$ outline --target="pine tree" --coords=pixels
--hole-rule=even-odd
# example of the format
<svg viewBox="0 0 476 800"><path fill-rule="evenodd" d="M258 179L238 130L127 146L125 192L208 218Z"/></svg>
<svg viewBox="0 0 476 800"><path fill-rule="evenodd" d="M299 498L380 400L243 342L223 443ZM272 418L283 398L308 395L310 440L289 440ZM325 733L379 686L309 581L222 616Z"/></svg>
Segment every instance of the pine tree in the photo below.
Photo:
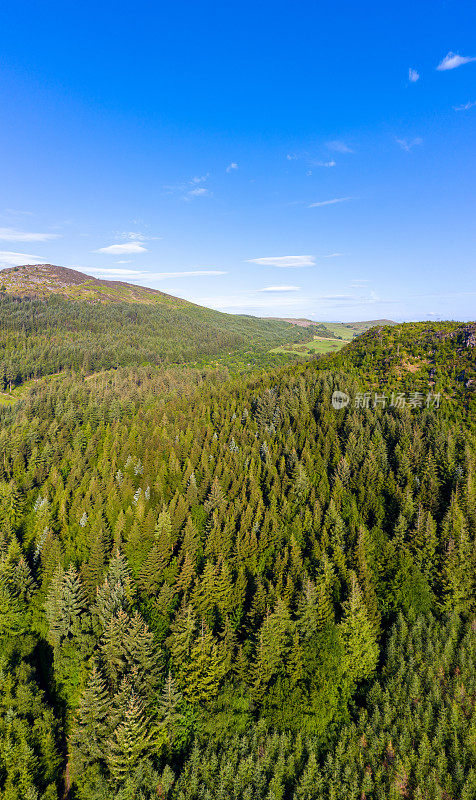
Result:
<svg viewBox="0 0 476 800"><path fill-rule="evenodd" d="M139 763L151 753L153 749L151 728L148 722L140 699L132 692L128 699L122 719L107 743L107 763L112 776L118 783L123 782L132 771L137 769Z"/></svg>
<svg viewBox="0 0 476 800"><path fill-rule="evenodd" d="M59 646L62 640L69 636L73 636L78 631L81 615L85 612L87 605L87 599L85 591L76 569L72 565L65 573L62 567L58 569L52 583L45 605L46 616L49 626L49 640L55 647Z"/></svg>
<svg viewBox="0 0 476 800"><path fill-rule="evenodd" d="M129 669L134 671L134 682L136 690L149 701L153 701L161 681L161 659L154 638L153 634L137 610L133 615L124 636L124 648Z"/></svg>
<svg viewBox="0 0 476 800"><path fill-rule="evenodd" d="M102 629L106 627L112 616L120 610L127 612L131 609L135 594L131 576L127 561L120 551L116 551L110 561L106 577L102 585L97 589L96 596L96 609Z"/></svg>
<svg viewBox="0 0 476 800"><path fill-rule="evenodd" d="M204 704L216 696L220 682L225 673L225 665L220 647L202 620L201 630L191 649L189 660L182 664L180 673L181 687L185 698L192 703Z"/></svg>
<svg viewBox="0 0 476 800"><path fill-rule="evenodd" d="M169 671L161 697L158 704L158 712L159 718L165 727L169 742L173 741L175 734L175 729L182 719L182 714L180 710L183 702L183 698L181 692L177 689L176 684Z"/></svg>
<svg viewBox="0 0 476 800"><path fill-rule="evenodd" d="M106 740L108 733L108 719L110 707L110 701L105 682L96 663L91 672L81 698L71 738L71 744L74 762L78 771L88 764L105 759L106 745Z"/></svg>
<svg viewBox="0 0 476 800"><path fill-rule="evenodd" d="M105 667L106 674L109 682L112 687L117 687L121 679L125 674L130 664L126 647L126 640L131 621L129 615L120 609L118 612L111 617L105 629L100 644L100 648Z"/></svg>
<svg viewBox="0 0 476 800"><path fill-rule="evenodd" d="M372 674L376 667L378 659L378 646L374 630L369 617L355 573L351 572L351 579L350 596L343 606L343 619L340 625L341 634L343 639L346 655L346 672L351 682L356 683Z"/></svg>

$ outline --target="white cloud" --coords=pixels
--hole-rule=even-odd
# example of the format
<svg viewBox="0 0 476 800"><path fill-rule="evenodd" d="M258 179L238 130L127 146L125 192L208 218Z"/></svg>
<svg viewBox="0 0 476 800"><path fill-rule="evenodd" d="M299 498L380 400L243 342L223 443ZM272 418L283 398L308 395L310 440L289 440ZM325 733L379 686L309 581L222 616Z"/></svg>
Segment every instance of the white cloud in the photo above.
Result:
<svg viewBox="0 0 476 800"><path fill-rule="evenodd" d="M294 153L290 153L286 155L286 159L289 161L303 160L307 162L309 166L314 167L319 167L330 168L336 166L336 162L334 159L326 160L319 160L314 156L307 152L304 152L299 154ZM313 173L309 171L305 174L310 175Z"/></svg>
<svg viewBox="0 0 476 800"><path fill-rule="evenodd" d="M344 254L337 252L326 255L320 256L322 258L331 258L340 257Z"/></svg>
<svg viewBox="0 0 476 800"><path fill-rule="evenodd" d="M436 68L439 71L444 71L451 70L468 63L476 61L476 57L467 57L461 56L450 51L443 59Z"/></svg>
<svg viewBox="0 0 476 800"><path fill-rule="evenodd" d="M199 185L209 180L209 172L208 174L195 176L186 182L180 183L173 185L167 185L163 187L166 190L167 194L180 194L184 200L188 201L195 197L206 196L212 196L212 192L204 187Z"/></svg>
<svg viewBox="0 0 476 800"><path fill-rule="evenodd" d="M34 255L15 252L7 251L0 251L0 265L7 266L5 265L12 266L32 264L34 265L47 263L46 261Z"/></svg>
<svg viewBox="0 0 476 800"><path fill-rule="evenodd" d="M473 107L476 106L476 101L470 101L460 106L453 106L454 110L459 112L461 111L465 111L469 110Z"/></svg>
<svg viewBox="0 0 476 800"><path fill-rule="evenodd" d="M94 273L98 275L103 275L108 276L112 275L119 276L143 276L147 274L143 271L139 271L132 269L128 269L122 268L116 267L118 268L91 268L87 269L87 273ZM126 262L118 262L121 263L128 263Z"/></svg>
<svg viewBox="0 0 476 800"><path fill-rule="evenodd" d="M21 231L11 228L2 227L0 230L0 240L4 241L21 242L31 242L35 241L40 242L61 238L60 234L27 232Z"/></svg>
<svg viewBox="0 0 476 800"><path fill-rule="evenodd" d="M147 277L160 280L163 279L190 277L199 277L218 276L228 274L226 271L220 270L192 270L190 271L172 272L152 273L148 273Z"/></svg>
<svg viewBox="0 0 476 800"><path fill-rule="evenodd" d="M415 83L419 80L420 76L420 75L417 70L413 69L414 68L409 68L408 74L408 78L411 83Z"/></svg>
<svg viewBox="0 0 476 800"><path fill-rule="evenodd" d="M137 242L130 242L130 243L110 245L99 249L93 252L115 255L130 254L138 254L148 252L146 248L141 244Z"/></svg>
<svg viewBox="0 0 476 800"><path fill-rule="evenodd" d="M283 268L296 268L316 265L314 256L308 255L300 255L298 256L288 256L268 257L252 259L248 259L246 263L252 263L264 266L273 266Z"/></svg>
<svg viewBox="0 0 476 800"><path fill-rule="evenodd" d="M137 241L142 242L150 240L159 240L163 237L153 236L147 235L140 232L132 231L128 232L124 232L118 233L116 235L123 239L131 241Z"/></svg>
<svg viewBox="0 0 476 800"><path fill-rule="evenodd" d="M118 268L89 268L86 272L98 275L103 275L109 277L114 276L118 276L133 278L140 281L149 280L162 280L172 278L195 277L215 276L227 274L227 272L220 270L193 270L173 272L149 272L142 270L138 270Z"/></svg>
<svg viewBox="0 0 476 800"><path fill-rule="evenodd" d="M239 168L238 164L235 162L231 162L226 169L226 172L229 173L233 171L238 170Z"/></svg>
<svg viewBox="0 0 476 800"><path fill-rule="evenodd" d="M326 143L326 145L330 150L344 154L353 153L354 151L344 142L340 140L333 140Z"/></svg>
<svg viewBox="0 0 476 800"><path fill-rule="evenodd" d="M423 139L420 137L416 137L412 139L401 139L397 138L396 141L397 143L404 151L409 152L416 146L420 146L423 142Z"/></svg>
<svg viewBox="0 0 476 800"><path fill-rule="evenodd" d="M320 207L336 204L349 201L355 199L351 197L345 197L343 198L336 198L328 200L312 203L308 206L309 208Z"/></svg>
<svg viewBox="0 0 476 800"><path fill-rule="evenodd" d="M28 217L36 216L33 212L29 211L14 209L6 208L4 213L10 216L30 216Z"/></svg>
<svg viewBox="0 0 476 800"><path fill-rule="evenodd" d="M209 190L207 188L203 187L198 187L191 190L187 193L187 197L193 197L208 196L211 194Z"/></svg>
<svg viewBox="0 0 476 800"><path fill-rule="evenodd" d="M295 286L268 286L256 291L263 292L290 292L299 291L301 287Z"/></svg>

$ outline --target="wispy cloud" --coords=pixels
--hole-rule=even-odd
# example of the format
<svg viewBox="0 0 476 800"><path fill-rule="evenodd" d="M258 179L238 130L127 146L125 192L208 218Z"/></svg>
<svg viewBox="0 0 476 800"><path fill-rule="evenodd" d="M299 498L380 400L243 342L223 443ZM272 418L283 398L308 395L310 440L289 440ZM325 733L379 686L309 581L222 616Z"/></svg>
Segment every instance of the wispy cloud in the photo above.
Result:
<svg viewBox="0 0 476 800"><path fill-rule="evenodd" d="M8 251L0 251L0 265L5 266L12 266L34 264L43 264L47 262L39 257L34 255Z"/></svg>
<svg viewBox="0 0 476 800"><path fill-rule="evenodd" d="M4 241L21 242L40 242L52 240L59 238L61 238L60 234L37 232L28 232L22 231L12 228L2 227L0 230L0 240Z"/></svg>
<svg viewBox="0 0 476 800"><path fill-rule="evenodd" d="M340 257L344 254L337 252L329 254L321 256L319 257L321 258L331 258Z"/></svg>
<svg viewBox="0 0 476 800"><path fill-rule="evenodd" d="M149 280L163 280L173 278L196 277L216 276L228 274L222 270L192 270L172 272L150 272L143 270L139 270L119 268L102 268L89 268L85 271L89 274L102 275L109 277L115 276L126 277L140 281Z"/></svg>
<svg viewBox="0 0 476 800"><path fill-rule="evenodd" d="M268 286L256 291L263 292L291 292L300 291L301 287L295 286Z"/></svg>
<svg viewBox="0 0 476 800"><path fill-rule="evenodd" d="M342 198L335 198L327 200L321 201L316 202L309 204L308 208L321 207L350 201L356 198L350 197L344 197Z"/></svg>
<svg viewBox="0 0 476 800"><path fill-rule="evenodd" d="M155 240L160 240L162 237L145 234L141 232L135 231L129 231L127 232L118 232L116 235L123 239L131 241L136 241L141 242Z"/></svg>
<svg viewBox="0 0 476 800"><path fill-rule="evenodd" d="M132 241L131 242L122 244L116 244L100 248L93 252L111 255L136 254L140 254L149 251L141 243Z"/></svg>
<svg viewBox="0 0 476 800"><path fill-rule="evenodd" d="M212 196L212 192L205 187L200 185L206 182L209 177L209 173L205 173L207 174L194 176L191 180L173 185L169 185L162 187L166 190L167 194L178 194L182 195L183 200L189 201L197 197Z"/></svg>
<svg viewBox="0 0 476 800"><path fill-rule="evenodd" d="M462 56L453 52L449 52L438 65L436 68L439 71L444 71L451 70L466 64L476 61L476 57L472 57Z"/></svg>
<svg viewBox="0 0 476 800"><path fill-rule="evenodd" d="M295 268L311 266L315 266L315 257L311 255L298 255L296 256L287 256L267 257L251 259L247 259L247 263L252 263L264 266L271 266L283 268Z"/></svg>
<svg viewBox="0 0 476 800"><path fill-rule="evenodd" d="M135 276L133 277L143 276L146 274L144 271L140 271L132 269L116 268L88 268L85 273L93 273L97 275L104 275L111 276L109 275L122 276ZM118 262L121 263L128 263L126 262Z"/></svg>
<svg viewBox="0 0 476 800"><path fill-rule="evenodd" d="M476 106L476 101L470 101L460 106L453 106L454 110L459 112L462 111L467 111Z"/></svg>
<svg viewBox="0 0 476 800"><path fill-rule="evenodd" d="M353 288L362 289L366 287L364 286L370 282L368 279L353 279L350 283L350 287Z"/></svg>
<svg viewBox="0 0 476 800"><path fill-rule="evenodd" d="M227 166L226 171L228 173L238 170L239 168L238 164L236 162L232 162Z"/></svg>
<svg viewBox="0 0 476 800"><path fill-rule="evenodd" d="M345 154L353 153L353 150L348 144L341 140L332 140L328 142L327 141L326 145L329 150L340 153Z"/></svg>
<svg viewBox="0 0 476 800"><path fill-rule="evenodd" d="M163 279L193 277L210 277L228 274L227 271L221 270L192 270L188 271L148 273L148 277L160 280Z"/></svg>
<svg viewBox="0 0 476 800"><path fill-rule="evenodd" d="M336 162L334 159L326 160L321 160L317 159L313 156L307 152L300 154L290 153L285 156L288 161L296 161L301 159L306 161L310 166L315 167L331 168L336 166ZM307 172L308 175L312 174L311 172Z"/></svg>
<svg viewBox="0 0 476 800"><path fill-rule="evenodd" d="M409 152L416 146L420 146L423 142L423 139L420 137L416 137L412 139L402 139L396 138L397 143L404 151Z"/></svg>
<svg viewBox="0 0 476 800"><path fill-rule="evenodd" d="M184 200L190 200L194 198L199 197L211 196L212 192L205 187L200 185L208 180L209 173L202 176L196 176L189 182L189 186L191 186L194 188L189 189L184 196Z"/></svg>
<svg viewBox="0 0 476 800"><path fill-rule="evenodd" d="M186 196L188 198L206 196L211 194L211 193L207 188L203 187L196 187L188 192Z"/></svg>
<svg viewBox="0 0 476 800"><path fill-rule="evenodd" d="M25 210L7 208L4 210L6 215L11 216L18 216L22 217L24 216L31 217L36 216L33 212ZM4 216L4 214L1 215Z"/></svg>
<svg viewBox="0 0 476 800"><path fill-rule="evenodd" d="M415 83L419 80L420 76L420 75L416 69L410 68L409 69L408 74L408 78L411 83Z"/></svg>

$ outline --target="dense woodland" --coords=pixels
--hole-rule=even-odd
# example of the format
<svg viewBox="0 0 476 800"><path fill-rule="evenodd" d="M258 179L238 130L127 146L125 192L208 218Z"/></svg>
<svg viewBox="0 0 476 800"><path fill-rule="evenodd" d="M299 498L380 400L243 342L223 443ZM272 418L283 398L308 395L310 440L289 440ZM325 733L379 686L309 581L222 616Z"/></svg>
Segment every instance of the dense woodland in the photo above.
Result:
<svg viewBox="0 0 476 800"><path fill-rule="evenodd" d="M193 368L143 365L156 345L145 337L141 354L120 332L130 330L129 310L60 301L3 300L0 309L1 335L6 359L25 378L56 325L58 353L75 352L75 357L55 356L43 374L65 369L60 379L38 382L20 402L1 408L0 515L0 796L8 800L171 798L175 800L396 800L472 800L476 799L475 623L476 441L470 371L474 369L474 346L457 324L397 326L363 334L335 356L233 376L225 366ZM332 392L385 391L388 380L425 393L442 391L441 406L332 408ZM197 360L179 329L170 340L170 360ZM404 352L399 362L388 363L396 335ZM435 372L407 369L426 360L435 362ZM112 361L101 360L101 348L109 335ZM151 329L147 308L136 330ZM465 361L464 385L453 372ZM28 316L37 301L38 322Z"/></svg>
<svg viewBox="0 0 476 800"><path fill-rule="evenodd" d="M176 306L172 301L149 304L122 302L101 303L69 300L55 294L47 299L16 296L0 292L0 350L1 356L0 389L8 391L30 379L53 374L66 369L91 373L99 370L128 366L181 364L225 357L231 363L276 365L290 359L269 354L273 346L310 339L306 330L279 320L266 320L253 317L224 314L188 304L184 307Z"/></svg>

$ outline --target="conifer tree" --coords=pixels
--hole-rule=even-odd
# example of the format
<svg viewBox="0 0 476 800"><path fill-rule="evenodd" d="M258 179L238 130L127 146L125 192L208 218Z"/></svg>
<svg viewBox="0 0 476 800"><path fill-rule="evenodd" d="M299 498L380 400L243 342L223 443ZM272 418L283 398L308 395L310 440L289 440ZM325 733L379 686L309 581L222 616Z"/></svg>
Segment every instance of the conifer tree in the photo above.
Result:
<svg viewBox="0 0 476 800"><path fill-rule="evenodd" d="M119 783L123 782L132 771L136 769L141 760L148 757L153 749L152 736L152 731L147 721L140 698L132 692L127 700L121 721L108 741L106 755L108 767L114 779Z"/></svg>
<svg viewBox="0 0 476 800"><path fill-rule="evenodd" d="M370 676L376 668L378 657L378 647L374 630L369 618L362 594L355 573L351 572L351 582L349 599L343 604L343 617L340 627L346 654L346 672L351 682L355 683Z"/></svg>
<svg viewBox="0 0 476 800"><path fill-rule="evenodd" d="M110 701L105 682L97 665L94 664L81 698L71 738L71 743L76 769L80 770L86 765L105 758L106 748L106 739L109 731L108 720L110 705Z"/></svg>

